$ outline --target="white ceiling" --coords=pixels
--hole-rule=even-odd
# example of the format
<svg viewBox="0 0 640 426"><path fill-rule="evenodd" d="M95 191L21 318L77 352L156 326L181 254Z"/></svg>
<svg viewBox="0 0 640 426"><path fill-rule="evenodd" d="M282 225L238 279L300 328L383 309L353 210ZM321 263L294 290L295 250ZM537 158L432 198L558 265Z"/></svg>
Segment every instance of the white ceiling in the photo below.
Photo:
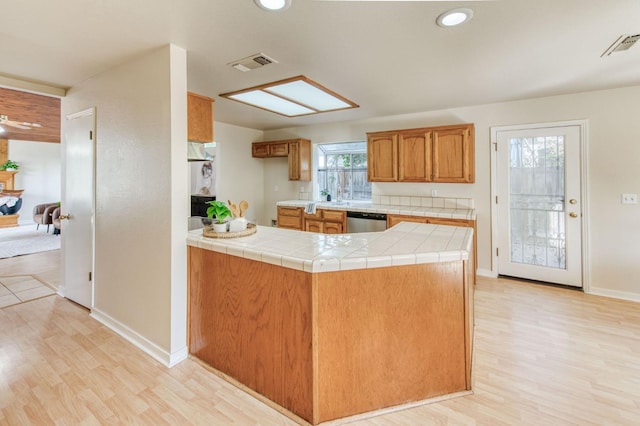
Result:
<svg viewBox="0 0 640 426"><path fill-rule="evenodd" d="M188 50L188 90L216 98L215 120L258 129L266 129L349 120L640 84L640 46L601 59L600 55L622 34L640 34L640 0L513 0L444 2L400 1L353 2L293 0L290 9L280 13L262 11L249 0L24 0L3 2L0 32L0 75L70 88L86 79L152 49L171 42ZM289 119L221 98L219 94L303 74L359 104L360 108ZM434 24L438 14L455 7L471 7L475 18L461 27L443 29ZM260 51L280 62L245 74L225 65Z"/></svg>

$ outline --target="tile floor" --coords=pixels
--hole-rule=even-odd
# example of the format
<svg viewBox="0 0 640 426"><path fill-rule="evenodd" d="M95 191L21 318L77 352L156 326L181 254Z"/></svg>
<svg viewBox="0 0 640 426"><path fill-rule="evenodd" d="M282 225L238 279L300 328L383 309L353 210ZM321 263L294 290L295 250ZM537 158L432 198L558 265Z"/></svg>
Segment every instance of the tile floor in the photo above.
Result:
<svg viewBox="0 0 640 426"><path fill-rule="evenodd" d="M30 275L19 275L21 276L0 277L0 308L2 308L24 302L55 294L55 290Z"/></svg>

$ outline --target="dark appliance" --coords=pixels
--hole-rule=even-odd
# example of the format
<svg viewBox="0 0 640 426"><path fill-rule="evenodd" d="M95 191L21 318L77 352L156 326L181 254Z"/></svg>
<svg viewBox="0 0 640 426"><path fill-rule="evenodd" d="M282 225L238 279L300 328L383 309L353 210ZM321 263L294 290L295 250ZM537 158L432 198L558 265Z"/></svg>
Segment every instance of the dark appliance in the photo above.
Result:
<svg viewBox="0 0 640 426"><path fill-rule="evenodd" d="M202 217L207 217L206 211L209 206L207 202L216 200L216 196L211 196L191 195L191 216Z"/></svg>

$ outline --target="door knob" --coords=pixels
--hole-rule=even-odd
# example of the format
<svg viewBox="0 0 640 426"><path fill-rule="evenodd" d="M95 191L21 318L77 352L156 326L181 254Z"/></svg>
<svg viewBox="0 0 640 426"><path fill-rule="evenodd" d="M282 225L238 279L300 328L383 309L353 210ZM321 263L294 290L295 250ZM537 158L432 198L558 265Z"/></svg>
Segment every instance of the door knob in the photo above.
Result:
<svg viewBox="0 0 640 426"><path fill-rule="evenodd" d="M575 199L570 199L570 204L576 204L577 202L577 200Z"/></svg>
<svg viewBox="0 0 640 426"><path fill-rule="evenodd" d="M568 215L573 218L579 217L578 216L578 214L574 212L572 212Z"/></svg>
<svg viewBox="0 0 640 426"><path fill-rule="evenodd" d="M60 221L61 220L70 219L71 215L69 214L63 214L59 216Z"/></svg>

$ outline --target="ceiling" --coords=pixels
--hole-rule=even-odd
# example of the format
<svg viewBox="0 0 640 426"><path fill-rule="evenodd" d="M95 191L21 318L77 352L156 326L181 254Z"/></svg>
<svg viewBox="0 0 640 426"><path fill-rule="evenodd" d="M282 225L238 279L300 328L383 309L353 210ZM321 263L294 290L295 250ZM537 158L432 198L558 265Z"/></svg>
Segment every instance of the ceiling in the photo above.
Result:
<svg viewBox="0 0 640 426"><path fill-rule="evenodd" d="M258 129L269 129L359 119L640 84L640 46L601 59L600 55L622 34L640 34L640 0L510 0L454 2L393 1L357 2L292 0L292 6L284 12L266 12L255 6L253 0L23 0L4 3L0 31L0 75L66 88L169 42L188 50L188 90L215 98L215 120ZM220 98L219 94L290 77L303 74L360 105L358 109L289 118ZM471 7L475 12L472 20L459 28L440 28L434 23L439 14L454 7ZM228 62L261 52L279 62L247 73L230 68Z"/></svg>

